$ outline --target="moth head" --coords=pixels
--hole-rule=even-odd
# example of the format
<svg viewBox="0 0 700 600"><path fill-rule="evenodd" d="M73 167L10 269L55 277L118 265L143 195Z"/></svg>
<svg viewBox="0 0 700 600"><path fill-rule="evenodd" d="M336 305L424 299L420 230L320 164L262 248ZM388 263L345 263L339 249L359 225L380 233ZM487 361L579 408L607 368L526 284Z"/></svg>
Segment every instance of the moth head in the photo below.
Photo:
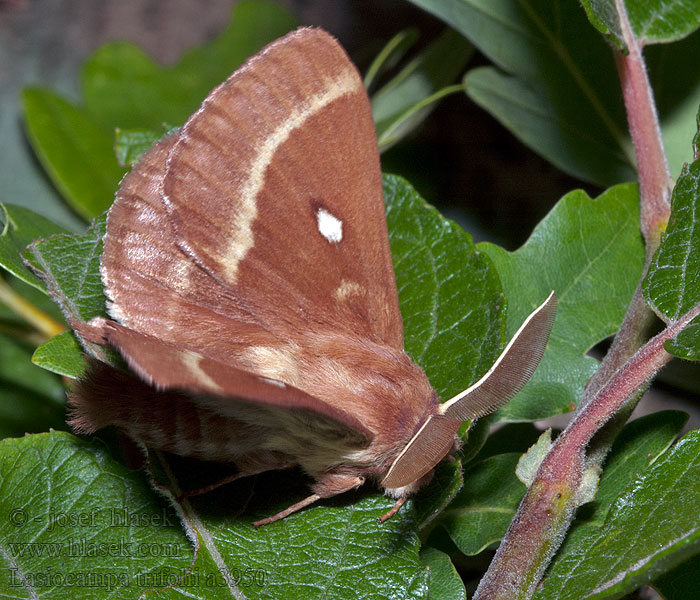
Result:
<svg viewBox="0 0 700 600"><path fill-rule="evenodd" d="M481 379L459 394L439 406L438 413L429 416L394 460L381 483L393 497L403 497L410 494L429 481L431 471L456 445L456 433L464 420L472 420L493 412L508 402L528 381L538 365L543 354L552 328L556 311L556 295L552 291L547 299L528 316L493 365Z"/></svg>

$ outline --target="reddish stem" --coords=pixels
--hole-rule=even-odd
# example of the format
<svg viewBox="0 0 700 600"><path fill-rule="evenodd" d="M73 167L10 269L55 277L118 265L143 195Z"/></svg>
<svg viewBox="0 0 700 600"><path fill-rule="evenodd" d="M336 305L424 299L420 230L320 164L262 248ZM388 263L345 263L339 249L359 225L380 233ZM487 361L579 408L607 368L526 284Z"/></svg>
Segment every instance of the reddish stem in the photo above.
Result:
<svg viewBox="0 0 700 600"><path fill-rule="evenodd" d="M644 387L648 381L672 356L662 347L666 341L672 339L700 313L700 303L679 320L646 343L598 392L558 438L538 469L535 479L519 508L513 521L475 595L473 600L510 600L530 598L554 553L562 541L577 505L577 495L585 465L585 449L595 434L625 403L637 390Z"/></svg>
<svg viewBox="0 0 700 600"><path fill-rule="evenodd" d="M565 535L578 504L577 495L586 464L585 450L595 435L671 357L663 348L663 343L675 335L689 320L679 321L651 340L635 353L643 338L643 331L651 316L638 287L626 316L609 352L589 387L577 414L565 431L561 434L539 468L535 478L474 597L474 600L530 598L554 553ZM615 54L638 166L640 189L641 227L646 243L647 266L656 249L670 214L670 178L653 97L640 48L630 26L623 0L616 0L622 32L629 51L628 55ZM605 451L596 452L597 459L602 461Z"/></svg>
<svg viewBox="0 0 700 600"><path fill-rule="evenodd" d="M671 357L663 348L663 343L677 334L700 310L699 305L681 320L670 326L638 350L651 316L638 286L622 325L607 356L589 385L575 417L540 465L537 474L473 599L508 600L530 598L554 553L563 539L579 503L577 496L587 461L585 452L595 434L623 408L638 390L643 390L648 381ZM621 83L631 136L636 154L640 186L641 228L646 244L645 273L670 216L670 177L652 93L639 45L630 26L623 0L615 0L624 39L629 50L629 55L615 54ZM592 462L603 461L610 438L596 449Z"/></svg>
<svg viewBox="0 0 700 600"><path fill-rule="evenodd" d="M648 78L640 46L631 28L623 0L616 0L623 37L629 51L627 56L615 51L616 63L621 83L630 132L636 156L640 189L641 211L641 229L647 243L647 252L649 257L656 250L661 232L665 229L670 213L670 176L651 87Z"/></svg>

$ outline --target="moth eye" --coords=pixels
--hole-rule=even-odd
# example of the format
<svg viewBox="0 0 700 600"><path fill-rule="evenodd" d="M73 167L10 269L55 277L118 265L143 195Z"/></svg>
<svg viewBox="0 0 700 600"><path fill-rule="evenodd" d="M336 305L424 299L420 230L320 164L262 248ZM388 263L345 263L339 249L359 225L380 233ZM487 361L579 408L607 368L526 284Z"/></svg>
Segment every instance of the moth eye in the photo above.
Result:
<svg viewBox="0 0 700 600"><path fill-rule="evenodd" d="M330 243L337 243L341 241L343 237L343 222L323 207L319 207L316 211L317 226L320 234Z"/></svg>

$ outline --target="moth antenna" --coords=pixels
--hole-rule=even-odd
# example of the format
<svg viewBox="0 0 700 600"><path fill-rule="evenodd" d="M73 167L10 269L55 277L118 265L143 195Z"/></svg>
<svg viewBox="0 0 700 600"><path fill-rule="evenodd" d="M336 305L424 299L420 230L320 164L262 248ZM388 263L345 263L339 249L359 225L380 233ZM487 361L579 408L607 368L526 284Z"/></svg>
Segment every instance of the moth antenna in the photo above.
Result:
<svg viewBox="0 0 700 600"><path fill-rule="evenodd" d="M380 485L386 488L397 488L411 484L434 467L448 452L454 440L454 436L463 420L478 418L495 410L509 401L527 382L539 363L547 343L556 312L556 295L552 291L545 302L529 315L489 371L477 383L440 406L440 415L431 415L395 460Z"/></svg>
<svg viewBox="0 0 700 600"><path fill-rule="evenodd" d="M393 507L382 516L378 518L378 523L383 523L395 515L400 509L406 501L406 497L402 496L397 499Z"/></svg>
<svg viewBox="0 0 700 600"><path fill-rule="evenodd" d="M493 412L505 404L523 388L536 369L544 353L555 318L557 302L556 294L553 290L546 300L528 316L488 372L476 383L439 407L442 414L460 421L477 418Z"/></svg>
<svg viewBox="0 0 700 600"><path fill-rule="evenodd" d="M461 421L442 415L431 415L409 442L395 460L380 485L386 488L397 488L409 485L428 472L447 454L454 444L454 436L461 425Z"/></svg>
<svg viewBox="0 0 700 600"><path fill-rule="evenodd" d="M272 516L256 521L252 523L255 528L275 522L284 518L291 514L300 510L319 500L321 496L317 494L313 494L303 500L292 505L286 509Z"/></svg>

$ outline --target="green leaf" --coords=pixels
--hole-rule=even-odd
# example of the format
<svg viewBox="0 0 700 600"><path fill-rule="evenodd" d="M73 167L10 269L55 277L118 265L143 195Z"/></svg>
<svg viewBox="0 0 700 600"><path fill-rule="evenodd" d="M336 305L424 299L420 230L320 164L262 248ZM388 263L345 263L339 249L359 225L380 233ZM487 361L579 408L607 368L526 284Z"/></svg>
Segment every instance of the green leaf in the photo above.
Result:
<svg viewBox="0 0 700 600"><path fill-rule="evenodd" d="M466 388L488 370L497 357L503 342L503 299L498 277L488 257L476 251L470 236L457 225L441 216L436 209L426 204L406 181L398 177L388 175L383 179L390 241L404 325L406 350L426 372L431 383L443 401Z"/></svg>
<svg viewBox="0 0 700 600"><path fill-rule="evenodd" d="M525 318L554 289L559 299L557 316L547 349L540 365L528 384L512 401L497 413L500 419L509 421L542 419L572 409L597 366L597 361L585 354L592 346L617 331L642 272L644 252L639 230L637 186L627 184L611 188L594 200L582 191L575 191L564 196L544 220L539 223L524 246L512 253L492 244L479 244L478 249L489 255L496 265L509 303L507 332L511 337Z"/></svg>
<svg viewBox="0 0 700 600"><path fill-rule="evenodd" d="M627 487L626 491L618 497L608 514L604 525L580 541L576 548L556 559L535 595L535 600L555 600L618 598L700 552L700 517L696 508L700 502L700 431L691 431Z"/></svg>
<svg viewBox="0 0 700 600"><path fill-rule="evenodd" d="M493 67L481 67L469 71L464 79L464 86L469 97L495 117L521 141L560 169L580 179L606 185L636 178L630 164L631 159L603 128L603 123L591 123L598 118L590 107L585 116L568 114L569 109L557 105L560 100L548 93L546 84L530 81L505 73Z"/></svg>
<svg viewBox="0 0 700 600"><path fill-rule="evenodd" d="M521 454L509 453L492 456L466 469L464 473L465 485L455 499L436 521L434 526L443 528L461 551L468 555L475 555L494 543L499 541L505 533L526 490L525 486L516 478L515 469Z"/></svg>
<svg viewBox="0 0 700 600"><path fill-rule="evenodd" d="M625 4L629 21L635 36L641 45L672 42L691 34L700 24L700 4L695 0L626 0ZM614 0L581 0L592 24L619 48L626 49L620 25L620 16Z"/></svg>
<svg viewBox="0 0 700 600"><path fill-rule="evenodd" d="M85 322L96 316L105 316L105 298L99 271L99 262L102 250L102 242L105 232L106 217L102 216L94 222L84 235L55 235L49 238L38 240L25 251L24 256L45 282L52 296L57 299L67 317Z"/></svg>
<svg viewBox="0 0 700 600"><path fill-rule="evenodd" d="M602 524L608 509L625 487L667 450L681 432L688 418L686 413L668 410L655 413L638 418L625 425L613 444L610 454L605 463L595 502L597 515L596 519Z"/></svg>
<svg viewBox="0 0 700 600"><path fill-rule="evenodd" d="M115 151L118 161L121 165L130 166L134 165L143 153L149 149L151 145L166 134L174 133L178 128L164 127L160 131L148 129L125 129L117 128L115 131Z"/></svg>
<svg viewBox="0 0 700 600"><path fill-rule="evenodd" d="M247 598L290 599L316 597L339 598L427 598L427 571L418 558L419 543L410 507L383 524L377 522L378 517L391 507L394 501L376 494L357 494L324 501L304 511L257 530L251 526L252 520L273 514L308 494L307 481L300 481L298 472L287 472L282 475L274 473L248 479L196 499L190 521L201 519L223 561L231 572L257 568L266 573L265 588L245 590Z"/></svg>
<svg viewBox="0 0 700 600"><path fill-rule="evenodd" d="M36 88L24 89L22 98L25 122L29 138L36 153L44 168L56 186L73 209L87 219L97 216L111 205L114 195L124 171L118 164L114 156L112 135L106 130L85 110L77 108L51 91Z"/></svg>
<svg viewBox="0 0 700 600"><path fill-rule="evenodd" d="M32 356L31 361L36 365L51 372L74 379L79 378L84 372L87 365L84 358L82 348L71 331L65 331L43 343L37 348Z"/></svg>
<svg viewBox="0 0 700 600"><path fill-rule="evenodd" d="M83 68L82 84L86 106L107 131L118 127L129 129L140 128L157 129L164 123L180 125L195 111L208 92L227 78L242 62L269 42L283 35L295 27L295 22L289 13L277 4L261 0L248 0L236 3L231 21L223 33L210 43L187 52L177 64L171 67L163 67L154 62L142 51L133 45L121 42L104 45L89 58Z"/></svg>
<svg viewBox="0 0 700 600"><path fill-rule="evenodd" d="M551 449L553 444L551 433L551 427L541 434L536 443L531 446L526 453L521 456L516 468L516 476L525 486L529 488L534 480L538 469L545 457Z"/></svg>
<svg viewBox="0 0 700 600"><path fill-rule="evenodd" d="M368 69L363 80L364 85L368 92L369 92L374 82L385 72L395 67L417 40L420 34L418 30L414 28L408 28L397 33L386 45L374 59Z"/></svg>
<svg viewBox="0 0 700 600"><path fill-rule="evenodd" d="M579 178L605 186L635 179L634 165L616 71L608 46L587 22L585 15L576 2L554 3L543 0L410 0L415 4L432 13L463 34L505 74L493 68L475 70L465 78L467 93L477 103L492 114L519 139L562 170Z"/></svg>
<svg viewBox="0 0 700 600"><path fill-rule="evenodd" d="M626 45L621 31L620 20L620 14L615 4L615 0L580 0L592 25L598 29L603 35L619 49L626 50ZM630 0L626 2L629 11Z"/></svg>
<svg viewBox="0 0 700 600"><path fill-rule="evenodd" d="M113 460L101 444L84 442L68 434L55 432L0 442L0 474L3 484L0 494L0 535L6 568L0 578L0 590L4 595L33 594L55 598L105 598L105 589L116 597L137 597L149 589L166 589L158 597L173 598L196 597L212 599L236 597L292 600L311 597L346 598L427 598L427 571L418 558L418 538L412 531L410 519L394 519L380 526L376 518L393 502L378 495L366 496L349 505L329 502L257 531L250 525L253 518L288 503L289 482L277 476L250 478L237 487L227 485L226 504L211 504L210 500L221 500L221 491L177 506L186 516L186 534L175 511L146 485L141 472L130 472ZM191 543L194 538L199 546L196 552Z"/></svg>
<svg viewBox="0 0 700 600"><path fill-rule="evenodd" d="M700 159L685 167L676 183L671 200L671 214L667 229L655 254L643 284L643 293L649 305L663 318L673 323L700 302L700 282L697 277L700 267ZM665 345L666 350L679 357L694 360L700 360L700 318L695 318L690 325L673 340L669 340Z"/></svg>
<svg viewBox="0 0 700 600"><path fill-rule="evenodd" d="M437 100L446 94L462 90L460 86L442 89L457 78L474 52L474 47L455 31L448 29L395 77L373 95L371 101L380 151L386 150L412 130L427 116Z"/></svg>
<svg viewBox="0 0 700 600"><path fill-rule="evenodd" d="M610 509L618 496L655 462L669 447L680 433L687 420L687 415L679 411L662 411L633 420L624 427L616 439L606 460L594 501L578 511L576 518L557 556L564 557L570 552L580 551L580 545L594 531L598 530L604 523Z"/></svg>
<svg viewBox="0 0 700 600"><path fill-rule="evenodd" d="M466 75L465 84L471 98L492 114L520 140L565 172L603 186L636 179L633 155L618 80L609 47L586 21L584 13L574 2L552 3L545 0L411 0L458 30L477 46L498 68L476 69ZM700 90L700 72L696 67L700 36L694 35L676 44L651 47L646 53L671 171L674 177L689 158L688 145Z"/></svg>
<svg viewBox="0 0 700 600"><path fill-rule="evenodd" d="M467 600L466 591L463 583L448 555L434 548L426 547L420 553L421 560L429 567L430 571L429 581L430 595L430 600Z"/></svg>
<svg viewBox="0 0 700 600"><path fill-rule="evenodd" d="M419 530L431 524L454 499L462 487L464 482L462 474L462 461L456 458L454 462L444 460L436 467L433 479L427 488L422 489L415 499L414 503Z"/></svg>
<svg viewBox="0 0 700 600"><path fill-rule="evenodd" d="M700 361L700 318L696 317L688 326L673 339L668 341L664 344L664 348L670 353L683 359L696 361Z"/></svg>
<svg viewBox="0 0 700 600"><path fill-rule="evenodd" d="M46 288L39 278L26 267L21 258L20 253L34 240L41 237L47 237L56 233L66 232L62 227L24 207L0 203L0 265L16 277L46 294Z"/></svg>
<svg viewBox="0 0 700 600"><path fill-rule="evenodd" d="M697 574L700 570L700 554L670 570L657 579L652 583L652 587L660 593L664 600L687 600L693 597L697 592Z"/></svg>
<svg viewBox="0 0 700 600"><path fill-rule="evenodd" d="M52 400L59 405L63 406L64 394L64 389L58 378L32 364L30 358L32 353L29 348L6 336L0 336L0 380L4 382L27 388Z"/></svg>
<svg viewBox="0 0 700 600"><path fill-rule="evenodd" d="M47 177L27 141L27 137L21 117L21 95L17 86L28 79L35 80L39 78L54 82L60 82L63 87L73 87L69 79L73 68L64 63L66 70L54 62L50 68L44 60L43 43L31 43L27 38L27 45L21 49L16 46L4 46L3 63L8 66L2 88L3 95L2 104L3 117L0 136L0 200L9 201L35 211L73 231L81 230L85 223L66 203ZM53 19L43 19L45 23L53 23ZM79 58L75 54L72 64Z"/></svg>
<svg viewBox="0 0 700 600"><path fill-rule="evenodd" d="M46 239L37 240L23 253L24 257L45 282L51 295L61 307L68 321L86 322L97 316L106 316L106 302L99 267L106 225L106 215L97 218L83 235L56 235ZM52 343L48 356L45 348L39 355L39 361L47 361L45 365L49 370L70 376L81 369L82 358L68 339L64 338L61 342ZM115 352L108 348L83 340L85 348L98 359L111 364L119 364L119 360ZM63 355L58 355L57 350L66 351Z"/></svg>
<svg viewBox="0 0 700 600"><path fill-rule="evenodd" d="M152 586L138 583L151 573L168 568L184 575L192 560L192 550L174 511L150 489L139 472L130 472L114 461L100 444L84 442L67 433L52 432L0 442L0 470L2 481L0 509L0 538L4 551L5 566L0 577L0 590L3 595L16 597L49 596L53 598L105 598L105 592L126 588L128 597L137 597Z"/></svg>
<svg viewBox="0 0 700 600"><path fill-rule="evenodd" d="M672 208L668 226L645 279L643 289L645 297L652 308L660 315L673 322L677 320L700 301L700 282L696 276L700 269L700 177L700 159L685 168L674 189L671 202Z"/></svg>

